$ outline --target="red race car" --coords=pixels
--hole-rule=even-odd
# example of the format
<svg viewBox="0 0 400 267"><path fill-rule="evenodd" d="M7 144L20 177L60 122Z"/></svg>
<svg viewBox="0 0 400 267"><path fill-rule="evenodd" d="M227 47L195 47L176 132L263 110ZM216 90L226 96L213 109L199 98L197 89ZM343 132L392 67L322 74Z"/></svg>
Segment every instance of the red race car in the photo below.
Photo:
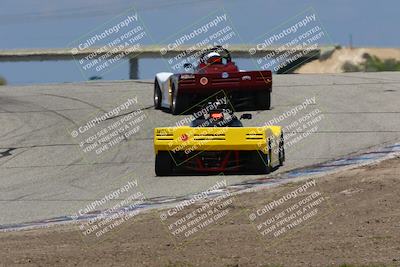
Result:
<svg viewBox="0 0 400 267"><path fill-rule="evenodd" d="M229 97L229 100L236 110L241 109L270 109L272 86L272 74L270 70L262 71L247 71L239 70L235 63L233 62L229 51L221 46L217 46L207 50L200 55L198 65L195 67L188 63L184 65L187 72L177 74L165 72L156 74L154 85L154 104L156 109L166 108L170 110L174 115L184 113L203 100L219 93Z"/></svg>

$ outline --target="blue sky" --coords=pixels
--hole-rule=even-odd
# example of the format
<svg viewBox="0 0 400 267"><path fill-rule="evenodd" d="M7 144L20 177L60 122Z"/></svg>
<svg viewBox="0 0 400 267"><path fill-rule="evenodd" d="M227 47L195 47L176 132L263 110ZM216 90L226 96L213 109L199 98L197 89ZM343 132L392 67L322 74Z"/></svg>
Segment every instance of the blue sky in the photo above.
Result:
<svg viewBox="0 0 400 267"><path fill-rule="evenodd" d="M238 0L204 0L200 1L186 0L155 0L137 1L115 0L57 0L2 0L0 12L0 49L68 47L70 43L132 7L135 7L151 38L144 42L159 44L182 29L216 10L224 8L243 41L249 43L268 32L272 29L308 8L313 8L329 36L329 43L348 45L350 33L352 34L354 46L385 47L399 47L400 35L398 34L400 2L393 0L374 1L364 0L317 0L252 0L248 1ZM12 84L27 83L80 81L85 79L74 62L64 62L14 63L0 63L0 75L4 77ZM159 60L142 60L140 64L140 78L150 79L156 71L162 71L163 65ZM124 62L112 72L103 77L107 79L128 79L128 65ZM249 68L249 62L239 62Z"/></svg>

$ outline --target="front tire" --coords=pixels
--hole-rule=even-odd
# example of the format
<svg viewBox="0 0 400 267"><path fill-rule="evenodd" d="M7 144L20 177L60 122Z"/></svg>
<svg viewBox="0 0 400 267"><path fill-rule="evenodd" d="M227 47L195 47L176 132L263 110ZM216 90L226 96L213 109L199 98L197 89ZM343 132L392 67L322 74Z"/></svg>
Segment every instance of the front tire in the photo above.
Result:
<svg viewBox="0 0 400 267"><path fill-rule="evenodd" d="M158 151L155 161L155 170L156 176L167 176L172 174L173 170L173 161L168 151Z"/></svg>

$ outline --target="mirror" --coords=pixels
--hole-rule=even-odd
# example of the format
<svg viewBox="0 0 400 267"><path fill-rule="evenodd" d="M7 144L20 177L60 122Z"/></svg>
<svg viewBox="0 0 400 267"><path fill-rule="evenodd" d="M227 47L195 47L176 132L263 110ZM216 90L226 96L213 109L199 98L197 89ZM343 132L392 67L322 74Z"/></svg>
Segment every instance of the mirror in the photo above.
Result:
<svg viewBox="0 0 400 267"><path fill-rule="evenodd" d="M248 113L244 113L246 114L242 114L240 118L241 119L252 119L252 114Z"/></svg>

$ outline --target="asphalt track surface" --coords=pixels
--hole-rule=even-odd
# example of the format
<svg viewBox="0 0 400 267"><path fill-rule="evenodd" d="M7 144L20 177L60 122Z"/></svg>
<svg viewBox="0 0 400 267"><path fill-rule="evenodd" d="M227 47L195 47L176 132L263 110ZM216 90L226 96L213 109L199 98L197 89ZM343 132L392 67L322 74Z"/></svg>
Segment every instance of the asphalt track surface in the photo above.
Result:
<svg viewBox="0 0 400 267"><path fill-rule="evenodd" d="M173 116L169 113L152 108L153 85L151 81L129 81L109 82L97 82L19 86L4 86L0 88L0 224L18 223L72 214L133 180L137 180L141 192L148 198L185 195L205 190L219 181L224 180L229 184L264 177L263 175L228 175L155 177L154 170L153 127L172 126L186 116ZM315 96L315 103L278 123L283 126L288 126L317 108L324 117L316 124L317 131L286 147L286 165L269 175L338 158L374 146L398 141L400 136L400 74L387 72L383 73L364 73L311 75L274 75L272 111L253 111L253 120L245 122L245 126L257 126L281 115ZM98 155L82 152L78 139L71 136L71 132L97 115L109 111L136 96L138 102L122 113L128 113L141 108L146 117L140 124L140 131ZM111 125L122 116L99 123L99 128ZM108 202L104 207L111 206L121 199Z"/></svg>

